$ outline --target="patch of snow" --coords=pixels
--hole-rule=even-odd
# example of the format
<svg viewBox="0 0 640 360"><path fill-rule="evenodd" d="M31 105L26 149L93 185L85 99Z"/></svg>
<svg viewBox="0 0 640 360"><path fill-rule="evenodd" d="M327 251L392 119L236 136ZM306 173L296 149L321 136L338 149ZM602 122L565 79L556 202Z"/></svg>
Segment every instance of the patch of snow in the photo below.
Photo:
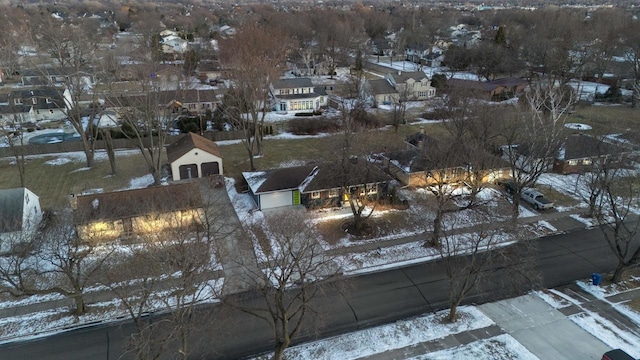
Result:
<svg viewBox="0 0 640 360"><path fill-rule="evenodd" d="M149 186L153 184L154 183L154 179L152 174L149 174L136 178L131 179L128 187L119 190L127 190L144 188Z"/></svg>
<svg viewBox="0 0 640 360"><path fill-rule="evenodd" d="M59 158L58 158L46 161L44 164L49 165L55 166L60 165L66 164L71 162L71 159L65 157L61 157Z"/></svg>
<svg viewBox="0 0 640 360"><path fill-rule="evenodd" d="M406 320L398 321L394 323L354 332L330 338L307 343L287 349L284 356L288 359L339 359L343 360L358 359L396 349L413 346L421 343L443 338L450 334L455 334L475 329L479 329L493 325L493 321L474 307L461 307L458 311L460 318L456 323L444 323L441 319L447 315L447 310L437 313Z"/></svg>

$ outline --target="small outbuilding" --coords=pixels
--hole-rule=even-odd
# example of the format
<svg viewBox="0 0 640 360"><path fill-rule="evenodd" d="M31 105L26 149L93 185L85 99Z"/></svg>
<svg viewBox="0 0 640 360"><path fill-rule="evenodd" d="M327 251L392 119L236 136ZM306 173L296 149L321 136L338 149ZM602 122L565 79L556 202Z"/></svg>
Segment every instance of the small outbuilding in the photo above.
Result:
<svg viewBox="0 0 640 360"><path fill-rule="evenodd" d="M26 239L36 231L42 218L42 213L38 196L26 188L16 188L12 189L0 189L0 253L5 253L10 252L13 246Z"/></svg>
<svg viewBox="0 0 640 360"><path fill-rule="evenodd" d="M215 142L194 133L188 133L167 147L167 155L170 165L172 173L172 177L174 181L205 177L215 175L223 175L223 168L222 157L219 149Z"/></svg>

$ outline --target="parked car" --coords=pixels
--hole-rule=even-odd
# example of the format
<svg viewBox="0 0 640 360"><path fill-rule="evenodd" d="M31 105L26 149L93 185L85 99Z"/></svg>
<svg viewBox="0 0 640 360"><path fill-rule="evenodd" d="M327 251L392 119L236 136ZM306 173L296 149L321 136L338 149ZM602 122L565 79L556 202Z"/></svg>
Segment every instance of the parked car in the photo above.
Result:
<svg viewBox="0 0 640 360"><path fill-rule="evenodd" d="M635 359L624 351L620 349L615 349L604 353L601 360L635 360Z"/></svg>
<svg viewBox="0 0 640 360"><path fill-rule="evenodd" d="M504 179L506 178L501 178L503 179L499 179L495 180L495 184L499 186L504 189L507 193L512 194L515 192L516 184L514 180L510 178Z"/></svg>
<svg viewBox="0 0 640 360"><path fill-rule="evenodd" d="M532 188L526 188L521 191L520 198L531 205L537 210L552 209L554 206L553 202L545 198L543 194L537 190Z"/></svg>

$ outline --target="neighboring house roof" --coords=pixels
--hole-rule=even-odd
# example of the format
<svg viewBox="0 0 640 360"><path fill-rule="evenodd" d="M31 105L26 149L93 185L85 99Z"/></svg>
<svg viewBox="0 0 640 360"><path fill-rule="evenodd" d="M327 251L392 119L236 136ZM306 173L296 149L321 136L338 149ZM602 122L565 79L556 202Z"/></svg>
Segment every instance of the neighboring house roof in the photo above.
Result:
<svg viewBox="0 0 640 360"><path fill-rule="evenodd" d="M8 233L22 230L22 226L25 188L16 188L12 189L0 189L0 233Z"/></svg>
<svg viewBox="0 0 640 360"><path fill-rule="evenodd" d="M407 79L412 79L416 81L420 81L423 79L427 79L427 77L425 73L421 71L408 72L402 71L401 72L395 73L391 73L392 76L395 82L399 84L402 83L406 83Z"/></svg>
<svg viewBox="0 0 640 360"><path fill-rule="evenodd" d="M272 85L274 89L299 88L302 87L313 87L311 79L307 78L288 78L284 79L279 79L272 81Z"/></svg>
<svg viewBox="0 0 640 360"><path fill-rule="evenodd" d="M385 79L376 79L374 80L369 80L369 85L373 94L375 95L386 94L396 94L399 92Z"/></svg>
<svg viewBox="0 0 640 360"><path fill-rule="evenodd" d="M6 99L2 99L4 103L0 105L0 113L10 114L11 113L24 113L28 112L32 109L36 110L49 109L60 109L64 108L64 101L60 92L60 90L52 88L38 88L31 90L15 90L10 93ZM15 99L20 99L22 103L20 104L15 104ZM34 98L36 101L35 105L33 102Z"/></svg>
<svg viewBox="0 0 640 360"><path fill-rule="evenodd" d="M172 144L167 147L167 153L168 161L171 163L177 160L191 150L195 148L208 152L208 153L216 156L222 158L220 151L216 143L197 134L190 132Z"/></svg>
<svg viewBox="0 0 640 360"><path fill-rule="evenodd" d="M344 186L351 186L374 183L386 182L392 179L384 171L374 164L363 158L352 161L344 161L344 169L341 162L327 163L319 165L317 171L312 172L300 187L300 192L308 192L332 189Z"/></svg>
<svg viewBox="0 0 640 360"><path fill-rule="evenodd" d="M475 149L464 145L460 146L455 143L446 141L442 141L418 131L417 133L407 136L406 142L414 146L414 148L407 150L392 151L385 155L392 163L401 169L406 173L413 173L434 170L441 170L453 168L465 168L471 163L484 169L490 169L505 168L509 167L508 162L481 149Z"/></svg>
<svg viewBox="0 0 640 360"><path fill-rule="evenodd" d="M315 167L311 165L302 166L274 169L257 172L243 172L243 175L247 182L251 191L255 194L267 193L277 191L294 189L298 188L303 181L311 174Z"/></svg>
<svg viewBox="0 0 640 360"><path fill-rule="evenodd" d="M167 213L176 211L196 209L202 207L202 198L197 183L183 183L164 186L160 186L138 189L77 196L77 209L74 213L74 224L86 224L97 221L122 219L158 213Z"/></svg>
<svg viewBox="0 0 640 360"><path fill-rule="evenodd" d="M565 160L586 158L602 156L606 155L619 154L626 152L627 150L619 146L605 142L592 136L580 134L567 136L560 154L565 156L560 158Z"/></svg>
<svg viewBox="0 0 640 360"><path fill-rule="evenodd" d="M471 90L477 90L491 92L501 87L505 87L509 88L522 86L528 84L527 80L519 78L507 78L497 79L492 81L486 82L482 82L473 80L459 79L447 79L447 85L451 87L465 88Z"/></svg>
<svg viewBox="0 0 640 360"><path fill-rule="evenodd" d="M242 172L253 194L258 194L286 190L299 189L302 193L339 188L344 185L351 186L374 183L386 182L392 179L377 166L364 159L355 162L349 161L345 162L346 171L342 167L340 162L321 164L317 166L309 165L285 168L274 169L258 172Z"/></svg>
<svg viewBox="0 0 640 360"><path fill-rule="evenodd" d="M149 96L140 94L127 96L123 95L103 98L105 107L133 107L147 104L147 103L151 97L159 105L165 105L169 104L173 101L178 101L182 103L196 103L217 102L219 98L224 92L224 90L214 89L199 90L197 89L193 89L189 90L180 90L160 91L149 94Z"/></svg>

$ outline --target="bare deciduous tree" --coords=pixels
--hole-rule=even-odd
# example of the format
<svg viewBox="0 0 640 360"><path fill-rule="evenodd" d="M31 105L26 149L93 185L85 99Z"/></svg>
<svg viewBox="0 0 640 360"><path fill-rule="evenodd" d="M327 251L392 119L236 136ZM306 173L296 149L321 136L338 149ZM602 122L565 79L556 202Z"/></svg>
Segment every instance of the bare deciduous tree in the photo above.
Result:
<svg viewBox="0 0 640 360"><path fill-rule="evenodd" d="M524 188L534 186L540 176L549 169L560 150L566 135L564 126L569 111L576 101L575 95L571 89L566 87L557 87L552 83L535 85L526 96L525 111L514 111L501 130L507 145L503 147L504 156L509 163L515 187L513 193L513 220L519 215L520 195Z"/></svg>
<svg viewBox="0 0 640 360"><path fill-rule="evenodd" d="M325 253L317 241L313 224L309 222L304 213L294 210L289 210L277 213L266 214L264 234L261 235L265 260L260 264L261 270L254 275L254 291L224 298L225 302L235 308L265 321L271 326L275 343L273 359L281 360L285 351L296 336L310 330L305 325L316 323L318 318L323 312L313 304L313 300L321 294L325 287L332 285L331 278L339 274L340 268L333 258ZM255 293L260 299L257 303L248 301ZM316 321L310 321L313 317Z"/></svg>
<svg viewBox="0 0 640 360"><path fill-rule="evenodd" d="M77 236L72 224L70 214L66 211L49 220L41 232L18 247L23 249L12 253L0 264L0 277L4 283L3 290L14 296L23 296L49 294L59 294L74 300L75 306L75 315L82 315L85 311L85 289L96 282L94 277L113 252L113 248L103 244L99 245L96 241L83 241Z"/></svg>
<svg viewBox="0 0 640 360"><path fill-rule="evenodd" d="M272 82L280 77L284 69L284 63L290 47L289 37L275 29L264 26L250 24L243 27L236 36L221 43L221 61L230 68L231 88L225 97L223 107L226 116L235 128L243 132L242 142L247 152L251 170L255 170L254 156L263 154L263 129L266 113L271 108L270 87Z"/></svg>
<svg viewBox="0 0 640 360"><path fill-rule="evenodd" d="M616 269L612 277L612 282L617 283L622 280L625 271L640 264L640 246L638 236L640 228L640 223L632 212L640 207L640 196L638 190L640 182L637 176L628 173L615 175L615 170L605 168L600 170L605 173L596 184L600 191L601 201L597 206L596 217L605 239L618 261Z"/></svg>

